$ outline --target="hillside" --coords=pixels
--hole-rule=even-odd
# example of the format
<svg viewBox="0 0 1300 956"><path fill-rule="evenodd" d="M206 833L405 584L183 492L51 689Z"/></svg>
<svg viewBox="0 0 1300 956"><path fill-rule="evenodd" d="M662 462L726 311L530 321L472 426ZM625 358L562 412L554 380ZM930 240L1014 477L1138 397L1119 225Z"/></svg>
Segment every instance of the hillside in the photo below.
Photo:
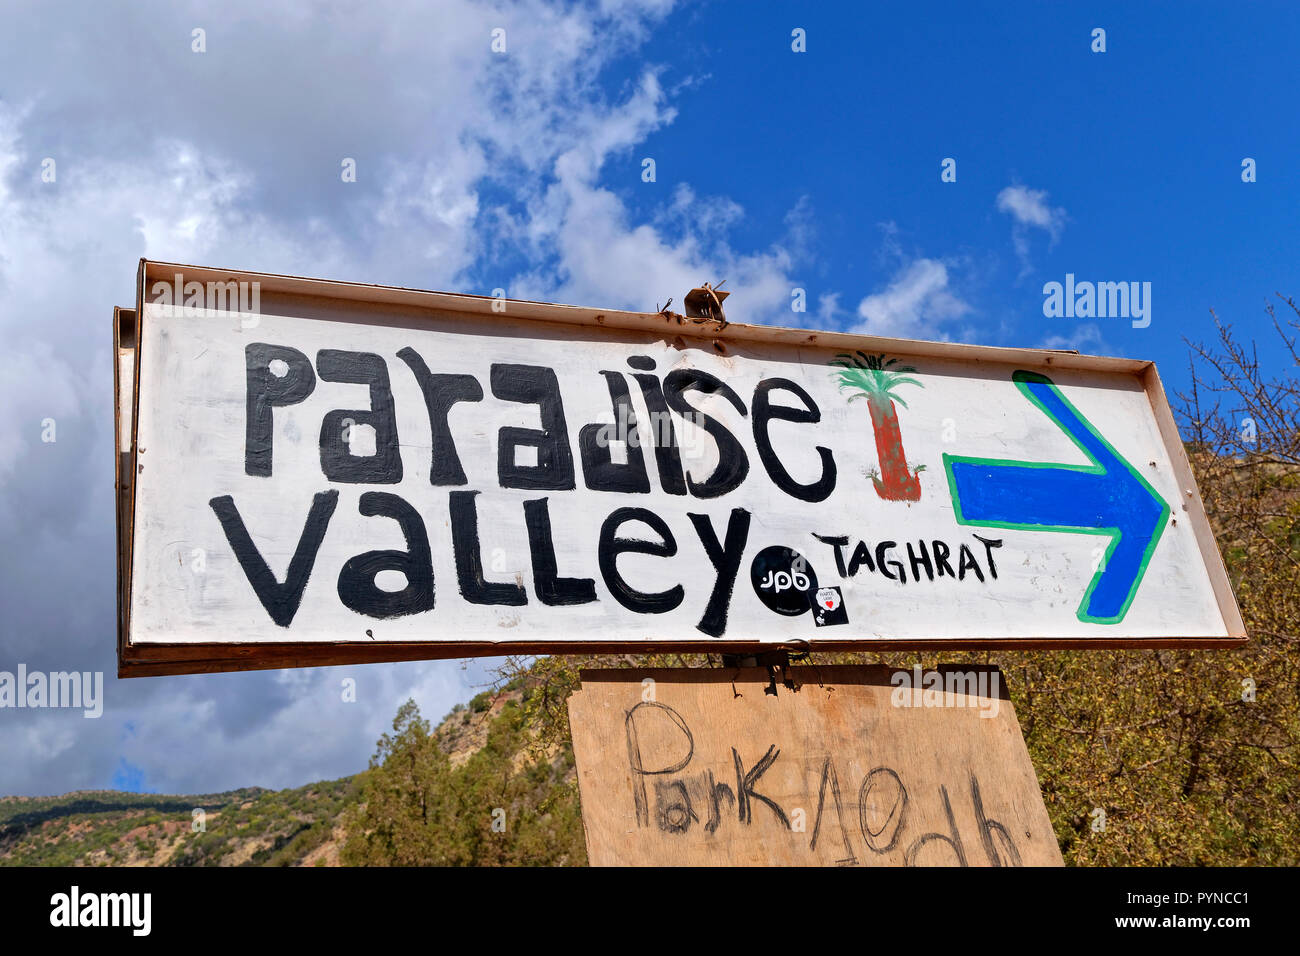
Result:
<svg viewBox="0 0 1300 956"><path fill-rule="evenodd" d="M155 866L337 866L345 834L342 821L347 810L358 806L363 790L363 773L277 792L255 787L203 795L157 795L107 791L80 791L52 797L0 797L0 865ZM505 690L498 694L482 693L467 707L457 707L432 734L453 767L463 766L487 743L490 726L510 703L520 700L519 691ZM195 810L203 810L203 831L195 831Z"/></svg>

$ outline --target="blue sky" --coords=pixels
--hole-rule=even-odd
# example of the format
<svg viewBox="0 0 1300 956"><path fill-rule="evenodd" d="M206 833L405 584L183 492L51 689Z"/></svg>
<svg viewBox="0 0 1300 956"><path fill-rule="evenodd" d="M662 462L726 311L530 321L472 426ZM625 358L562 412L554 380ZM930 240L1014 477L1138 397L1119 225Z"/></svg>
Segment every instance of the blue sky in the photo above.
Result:
<svg viewBox="0 0 1300 956"><path fill-rule="evenodd" d="M839 293L839 322L852 326L856 305L917 257L946 263L950 290L972 310L946 334L975 342L1032 346L1057 338L1082 349L1155 359L1175 387L1185 379L1185 337L1211 336L1210 307L1249 335L1262 329L1264 303L1277 291L1295 294L1300 133L1287 117L1297 105L1284 58L1273 54L1295 39L1300 20L1287 5L1138 4L1007 4L816 4L792 12L789 3L753 3L687 9L670 16L664 30L689 41L651 45L676 52L666 77L706 69L709 78L676 96L677 119L648 139L644 152L672 158L660 166L661 186L679 172L702 195L727 195L747 211L733 238L779 233L783 215L804 198L815 235L812 256L793 273L809 290ZM1071 272L1080 279L1152 282L1154 322L1144 330L1122 321L1046 320L1042 313L1043 283ZM1013 219L995 207L999 192L1013 184L1046 193L1045 204L1062 212L1059 232L1026 228L1027 270L1012 247ZM808 30L808 53L773 56L773 46L788 42L791 23ZM957 159L957 183L940 183L942 158ZM637 207L648 211L656 200L634 186L627 189ZM1256 159L1258 181L1241 182L1241 160ZM1091 52L1092 29L1106 29L1106 53Z"/></svg>
<svg viewBox="0 0 1300 956"><path fill-rule="evenodd" d="M442 662L118 682L114 676L111 360L110 308L131 302L138 257L306 275L647 310L705 280L727 279L729 318L1003 345L1067 347L1157 360L1171 393L1187 384L1185 340L1212 337L1211 307L1243 337L1267 339L1266 303L1277 293L1300 295L1295 217L1300 205L1294 66L1300 23L1292 4L788 3L625 0L333 4L302 1L290 13L255 1L55 4L7 2L0 37L0 323L10 347L0 358L0 639L0 668L104 670L105 714L0 710L0 793L37 794L106 786L165 792L207 792L249 785L285 787L360 770L402 699L413 695L434 719L482 688L493 662ZM1151 323L1044 317L1044 282L1078 280L1151 283ZM790 311L792 289L806 289L808 312ZM39 441L44 419L58 421L58 442ZM357 183L341 182L340 162L357 160ZM343 678L357 679L357 703L341 701ZM956 159L957 182L940 182L944 158ZM1243 158L1257 161L1257 182L1241 182ZM1106 52L1092 52L1093 29L1105 29ZM806 31L806 53L791 50L794 29ZM490 49L496 28L506 30L505 53ZM56 180L42 182L42 160L55 160ZM655 160L655 182L642 181L644 159Z"/></svg>

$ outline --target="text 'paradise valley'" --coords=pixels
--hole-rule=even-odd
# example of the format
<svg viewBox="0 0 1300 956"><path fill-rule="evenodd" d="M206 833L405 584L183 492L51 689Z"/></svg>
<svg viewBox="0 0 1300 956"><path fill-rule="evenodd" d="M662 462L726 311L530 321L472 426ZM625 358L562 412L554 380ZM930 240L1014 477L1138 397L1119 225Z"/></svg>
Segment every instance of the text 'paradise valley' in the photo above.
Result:
<svg viewBox="0 0 1300 956"><path fill-rule="evenodd" d="M601 370L616 424L585 423L576 431L576 461L556 370L542 365L492 363L487 385L496 400L535 406L542 428L503 425L496 433L496 480L500 488L536 493L521 503L531 562L533 598L547 607L597 602L595 576L577 576L578 567L562 568L553 543L552 522L563 520L563 500L550 494L576 490L579 470L586 489L622 496L649 495L655 483L662 494L713 500L734 491L748 479L752 464L745 446L726 425L687 400L692 395L723 401L749 422L761 469L776 489L802 503L827 500L837 485L837 466L833 450L810 442L795 473L817 466L812 481L797 481L770 441L770 423L817 424L823 415L811 395L793 379L765 377L745 399L720 378L697 368L677 368L660 377L650 356L629 356L629 371ZM321 418L319 466L326 482L348 485L395 485L405 474L388 363L380 354L322 348L313 363L301 350L254 342L245 348L246 398L244 473L255 478L272 479L276 409L304 402L320 380L368 386L369 409L332 409ZM676 528L650 508L619 502L600 523L595 543L596 568L609 595L627 610L646 615L672 611L684 601L687 586L709 588L709 599L696 627L706 635L722 637L750 536L752 513L737 506L717 525L709 514L687 512L690 528ZM473 374L433 373L414 348L395 353L422 392L431 435L429 484L447 488L447 514L460 599L476 605L523 606L531 599L521 576L492 581L485 567L479 537L479 490L470 489L448 415L457 404L483 402L484 386ZM434 569L426 519L405 498L387 490L366 490L358 498L360 515L395 521L405 541L405 550L371 550L346 560L337 574L337 595L345 607L370 618L385 619L431 611L435 605ZM954 544L939 540L860 540L828 515L829 527L808 530L824 566L832 562L841 581L870 573L897 585L949 578L985 583L998 579L994 552L1003 542L975 535ZM303 502L306 516L284 579L277 579L257 546L232 494L214 496L208 503L255 594L276 625L290 627L341 496L328 486ZM714 572L712 582L697 577L662 590L643 590L619 572L618 558L626 553L672 559L683 533L697 541ZM709 437L718 458L709 475L699 476L683 464L677 421L688 421ZM804 573L803 556L793 551L794 573L765 571L765 582L807 580L816 591L815 575ZM651 421L640 422L631 399L635 387ZM393 578L394 571L406 582L399 590L380 586ZM358 454L357 429L374 441ZM793 612L759 594L768 606L785 615ZM582 557L565 554L564 564L579 563ZM826 605L838 608L838 593Z"/></svg>

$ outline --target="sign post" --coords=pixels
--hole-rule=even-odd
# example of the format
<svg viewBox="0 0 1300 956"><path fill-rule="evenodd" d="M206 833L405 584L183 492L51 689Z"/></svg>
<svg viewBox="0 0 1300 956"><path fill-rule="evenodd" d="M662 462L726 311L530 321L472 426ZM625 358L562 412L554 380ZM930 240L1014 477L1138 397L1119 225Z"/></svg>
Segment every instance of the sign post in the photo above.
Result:
<svg viewBox="0 0 1300 956"><path fill-rule="evenodd" d="M522 653L863 651L1013 648L1228 647L1247 637L1154 365L1138 360L900 340L727 323L717 289L697 315L621 312L141 261L134 308L115 311L120 675L139 676ZM922 776L917 786L969 802L969 781ZM906 711L887 725L895 736L922 720Z"/></svg>

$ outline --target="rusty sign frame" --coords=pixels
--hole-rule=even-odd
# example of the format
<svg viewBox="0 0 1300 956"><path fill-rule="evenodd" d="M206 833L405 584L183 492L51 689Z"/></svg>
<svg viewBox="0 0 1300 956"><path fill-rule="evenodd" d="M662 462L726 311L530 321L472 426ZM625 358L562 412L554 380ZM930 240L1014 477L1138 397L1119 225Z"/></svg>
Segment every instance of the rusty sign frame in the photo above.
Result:
<svg viewBox="0 0 1300 956"><path fill-rule="evenodd" d="M130 677L522 654L568 654L710 652L749 654L781 650L887 651L910 650L1036 649L1207 648L1240 646L1249 639L1156 367L1152 361L1083 355L1070 351L963 345L696 319L669 312L641 313L506 299L511 320L645 333L725 354L731 342L866 350L1040 371L1069 370L1117 372L1135 377L1146 395L1180 487L1188 489L1181 506L1192 525L1219 610L1229 633L1223 637L1043 638L876 639L857 641L750 641L730 639L675 641L381 641L213 643L131 643L130 606L135 509L136 439L140 394L140 325L144 317L145 291L150 282L182 274L187 282L258 282L264 292L348 304L406 306L463 316L474 323L493 320L503 300L496 298L187 265L140 259L134 307L113 310L116 525L117 529L118 674Z"/></svg>

